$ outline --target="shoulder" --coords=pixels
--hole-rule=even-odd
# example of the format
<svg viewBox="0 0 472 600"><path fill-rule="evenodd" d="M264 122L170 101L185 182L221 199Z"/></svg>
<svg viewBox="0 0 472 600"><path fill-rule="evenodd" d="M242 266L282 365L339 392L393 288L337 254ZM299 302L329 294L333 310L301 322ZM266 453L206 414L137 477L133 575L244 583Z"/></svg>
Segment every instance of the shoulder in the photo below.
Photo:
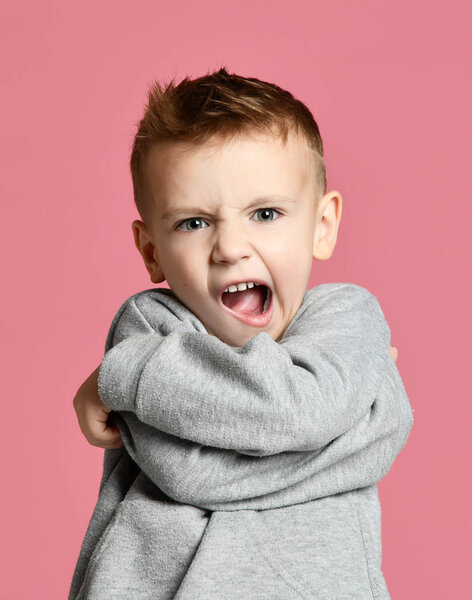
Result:
<svg viewBox="0 0 472 600"><path fill-rule="evenodd" d="M354 303L366 301L374 302L378 303L377 298L369 291L365 288L357 284L341 282L334 283L325 283L314 287L306 291L304 299L304 303L308 303L325 299L328 300L338 300L344 303Z"/></svg>
<svg viewBox="0 0 472 600"><path fill-rule="evenodd" d="M141 291L129 297L119 308L112 321L106 341L106 351L130 335L142 333L147 334L158 333L165 336L173 329L182 322L191 323L195 329L205 331L203 326L198 319L177 297L171 289L163 288L154 288Z"/></svg>
<svg viewBox="0 0 472 600"><path fill-rule="evenodd" d="M375 295L362 286L352 283L336 282L334 283L324 283L316 286L306 291L302 304L292 320L286 333L294 333L301 327L310 325L338 330L365 327L373 327L379 330L383 336L390 334L389 328L379 303Z"/></svg>
<svg viewBox="0 0 472 600"><path fill-rule="evenodd" d="M127 313L138 313L153 327L153 320L160 308L164 308L172 314L178 315L183 314L188 310L180 301L171 289L163 288L154 288L141 291L129 297L122 305L117 313L117 317L121 317Z"/></svg>
<svg viewBox="0 0 472 600"><path fill-rule="evenodd" d="M366 311L384 317L383 313L378 300L375 295L365 288L359 285L352 283L337 282L335 283L325 283L314 287L306 292L303 300L302 307L314 304L328 308L334 312L342 310Z"/></svg>

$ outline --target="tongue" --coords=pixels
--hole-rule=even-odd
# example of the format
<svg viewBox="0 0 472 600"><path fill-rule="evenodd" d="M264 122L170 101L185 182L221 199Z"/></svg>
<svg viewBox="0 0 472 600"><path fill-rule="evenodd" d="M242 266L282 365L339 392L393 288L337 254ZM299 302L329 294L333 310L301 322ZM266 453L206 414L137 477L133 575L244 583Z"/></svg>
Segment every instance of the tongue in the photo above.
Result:
<svg viewBox="0 0 472 600"><path fill-rule="evenodd" d="M255 315L262 314L266 295L266 287L261 285L249 288L244 291L230 292L223 293L222 300L225 305L238 313Z"/></svg>

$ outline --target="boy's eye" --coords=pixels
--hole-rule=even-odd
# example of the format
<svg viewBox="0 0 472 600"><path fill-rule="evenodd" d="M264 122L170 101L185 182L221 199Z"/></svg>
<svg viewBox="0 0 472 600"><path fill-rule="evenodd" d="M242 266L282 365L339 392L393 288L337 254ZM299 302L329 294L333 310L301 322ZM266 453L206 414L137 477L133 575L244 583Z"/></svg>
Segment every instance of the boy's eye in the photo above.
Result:
<svg viewBox="0 0 472 600"><path fill-rule="evenodd" d="M269 208L262 208L264 209L259 209L255 211L254 215L261 214L261 218L260 219L256 219L254 220L262 222L267 221L272 221L276 219L278 217L272 218L271 219L271 214L276 214L280 215L281 213L277 209Z"/></svg>
<svg viewBox="0 0 472 600"><path fill-rule="evenodd" d="M192 231L208 227L208 225L202 218L192 217L180 222L176 228L181 230ZM271 208L263 208L255 211L254 216L260 214L260 218L253 219L259 222L270 221L276 220L278 217L274 215L280 215L281 213L279 210Z"/></svg>
<svg viewBox="0 0 472 600"><path fill-rule="evenodd" d="M207 227L206 222L199 218L190 218L183 221L178 225L177 229L182 229L190 231L199 229L204 228L199 225L204 223ZM188 224L188 226L183 227L181 227L185 225Z"/></svg>

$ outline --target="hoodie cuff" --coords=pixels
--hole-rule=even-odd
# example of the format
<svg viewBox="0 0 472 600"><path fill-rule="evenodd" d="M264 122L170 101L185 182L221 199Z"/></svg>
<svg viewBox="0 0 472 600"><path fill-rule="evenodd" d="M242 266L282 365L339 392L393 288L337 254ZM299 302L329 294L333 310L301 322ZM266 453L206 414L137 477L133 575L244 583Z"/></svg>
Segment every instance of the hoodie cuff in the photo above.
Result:
<svg viewBox="0 0 472 600"><path fill-rule="evenodd" d="M138 388L142 372L147 362L162 340L161 336L145 334L133 336L124 340L112 348L105 354L100 367L98 379L98 391L100 398L105 405L113 410L130 411L136 413Z"/></svg>

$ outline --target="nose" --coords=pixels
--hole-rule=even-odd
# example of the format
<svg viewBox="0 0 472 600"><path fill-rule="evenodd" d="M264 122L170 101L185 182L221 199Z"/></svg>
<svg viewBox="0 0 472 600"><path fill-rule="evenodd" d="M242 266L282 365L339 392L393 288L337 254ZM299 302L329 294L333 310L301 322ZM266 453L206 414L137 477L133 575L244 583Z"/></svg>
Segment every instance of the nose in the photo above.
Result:
<svg viewBox="0 0 472 600"><path fill-rule="evenodd" d="M233 224L232 226L220 227L217 231L212 252L212 258L215 263L224 264L234 264L243 259L251 257L251 248L246 235Z"/></svg>

